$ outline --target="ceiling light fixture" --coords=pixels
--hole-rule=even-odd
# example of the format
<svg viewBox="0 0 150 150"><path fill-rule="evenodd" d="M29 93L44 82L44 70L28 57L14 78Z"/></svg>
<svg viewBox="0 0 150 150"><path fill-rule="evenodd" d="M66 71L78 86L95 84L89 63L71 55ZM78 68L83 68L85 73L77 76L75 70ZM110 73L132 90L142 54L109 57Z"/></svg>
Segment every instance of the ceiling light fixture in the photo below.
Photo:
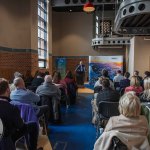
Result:
<svg viewBox="0 0 150 150"><path fill-rule="evenodd" d="M95 7L94 6L91 2L86 2L88 3L84 4L83 9L84 12L91 13L91 12L95 11Z"/></svg>

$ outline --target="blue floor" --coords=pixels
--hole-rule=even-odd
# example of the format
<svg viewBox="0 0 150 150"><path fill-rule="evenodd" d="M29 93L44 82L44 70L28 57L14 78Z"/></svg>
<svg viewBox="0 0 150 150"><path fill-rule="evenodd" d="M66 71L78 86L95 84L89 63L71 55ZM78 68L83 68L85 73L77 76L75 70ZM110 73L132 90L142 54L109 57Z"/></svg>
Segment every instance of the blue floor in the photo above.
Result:
<svg viewBox="0 0 150 150"><path fill-rule="evenodd" d="M95 132L96 134L96 130L94 127L91 123L91 103L92 95L88 94L79 94L78 96L76 105L72 106L68 109L67 110L64 106L62 109L62 118L63 122L61 125L55 126L50 125L49 127L50 129L50 133L49 137L53 148L53 150L93 150L93 148L96 138L95 140L96 137Z"/></svg>

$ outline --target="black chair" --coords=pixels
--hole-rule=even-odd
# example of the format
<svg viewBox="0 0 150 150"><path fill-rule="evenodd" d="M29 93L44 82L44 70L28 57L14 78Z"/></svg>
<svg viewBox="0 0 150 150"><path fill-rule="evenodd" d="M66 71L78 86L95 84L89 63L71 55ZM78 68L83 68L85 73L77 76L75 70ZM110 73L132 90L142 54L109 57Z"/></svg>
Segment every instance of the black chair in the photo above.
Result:
<svg viewBox="0 0 150 150"><path fill-rule="evenodd" d="M57 99L56 101L53 96L41 95L40 96L41 105L48 105L49 107L50 114L49 121L53 123L60 123L61 121L61 117L60 104Z"/></svg>
<svg viewBox="0 0 150 150"><path fill-rule="evenodd" d="M101 101L100 103L99 101L98 112L98 117L97 122L98 120L97 125L97 135L98 137L99 129L101 128L105 128L106 125L110 117L119 115L119 111L118 108L119 102L111 102Z"/></svg>
<svg viewBox="0 0 150 150"><path fill-rule="evenodd" d="M67 88L69 100L70 104L75 104L76 103L77 91L77 87L75 83L69 83L68 85L67 83Z"/></svg>
<svg viewBox="0 0 150 150"><path fill-rule="evenodd" d="M114 82L114 84L115 90L120 91L120 82Z"/></svg>

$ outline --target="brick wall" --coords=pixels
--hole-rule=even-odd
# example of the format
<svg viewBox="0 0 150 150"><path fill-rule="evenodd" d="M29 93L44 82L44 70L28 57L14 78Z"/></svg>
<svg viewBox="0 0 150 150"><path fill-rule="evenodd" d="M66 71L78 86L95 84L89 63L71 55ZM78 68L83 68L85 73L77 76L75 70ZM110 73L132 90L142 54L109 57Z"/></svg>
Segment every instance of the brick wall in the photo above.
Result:
<svg viewBox="0 0 150 150"><path fill-rule="evenodd" d="M86 66L86 79L87 81L88 77L89 63L88 65L89 61L88 56L65 56L61 58L66 58L66 63L67 63L66 67L66 71L69 70L71 70L74 75L75 73L75 69L78 64L79 64L80 60L82 60L84 65ZM56 59L59 58L61 57L59 57L53 56L53 60L52 58L53 62L52 70L54 70L52 71L56 70Z"/></svg>
<svg viewBox="0 0 150 150"><path fill-rule="evenodd" d="M20 72L25 75L27 71L27 70L31 71L32 75L34 75L35 71L38 70L38 57L37 53L27 52L13 52L9 50L11 49L7 49L7 52L6 50L4 51L0 51L0 77L3 77L9 80L12 79L14 72L16 71ZM23 51L22 49L21 51Z"/></svg>

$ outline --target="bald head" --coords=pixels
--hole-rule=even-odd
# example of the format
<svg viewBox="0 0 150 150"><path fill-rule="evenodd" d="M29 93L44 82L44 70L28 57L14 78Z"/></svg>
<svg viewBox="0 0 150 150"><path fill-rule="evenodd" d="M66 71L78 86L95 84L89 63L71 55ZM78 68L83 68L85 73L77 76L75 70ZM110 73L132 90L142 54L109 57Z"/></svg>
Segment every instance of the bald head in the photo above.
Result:
<svg viewBox="0 0 150 150"><path fill-rule="evenodd" d="M52 83L52 76L50 75L46 75L44 79L45 83Z"/></svg>
<svg viewBox="0 0 150 150"><path fill-rule="evenodd" d="M16 88L25 88L25 84L23 79L20 77L16 77L18 78L15 78L13 82Z"/></svg>

